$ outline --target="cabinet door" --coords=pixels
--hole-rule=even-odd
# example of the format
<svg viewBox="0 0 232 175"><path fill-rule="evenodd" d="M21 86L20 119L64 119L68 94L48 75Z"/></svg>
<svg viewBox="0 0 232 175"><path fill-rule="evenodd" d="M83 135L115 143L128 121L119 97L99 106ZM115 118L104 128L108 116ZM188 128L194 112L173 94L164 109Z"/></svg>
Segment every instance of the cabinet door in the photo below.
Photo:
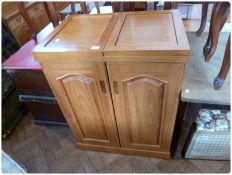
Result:
<svg viewBox="0 0 232 175"><path fill-rule="evenodd" d="M112 103L106 71L106 67L104 63L77 63L73 64L56 64L46 65L48 64L42 66L46 77L55 96L73 133L77 137L78 142L83 143L100 145L113 146L118 146L119 144L117 131L115 119L113 112Z"/></svg>
<svg viewBox="0 0 232 175"><path fill-rule="evenodd" d="M127 148L147 150L160 151L169 152L172 135L175 122L181 84L184 67L184 64L146 63L108 63L107 65L111 87L113 100L121 146Z"/></svg>

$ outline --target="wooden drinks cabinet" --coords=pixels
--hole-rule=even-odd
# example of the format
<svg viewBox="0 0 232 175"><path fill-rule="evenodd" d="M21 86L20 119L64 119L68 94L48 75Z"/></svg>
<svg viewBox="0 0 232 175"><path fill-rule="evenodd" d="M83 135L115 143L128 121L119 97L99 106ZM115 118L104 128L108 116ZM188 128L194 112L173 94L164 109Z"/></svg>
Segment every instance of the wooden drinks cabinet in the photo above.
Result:
<svg viewBox="0 0 232 175"><path fill-rule="evenodd" d="M178 11L132 12L114 14L71 16L55 29L53 33L42 43L35 48L33 52L35 59L39 61L50 86L73 133L77 140L77 144L80 148L101 151L141 155L164 158L170 158L170 146L172 138L185 64L188 60L190 51L188 42L184 28L180 17Z"/></svg>

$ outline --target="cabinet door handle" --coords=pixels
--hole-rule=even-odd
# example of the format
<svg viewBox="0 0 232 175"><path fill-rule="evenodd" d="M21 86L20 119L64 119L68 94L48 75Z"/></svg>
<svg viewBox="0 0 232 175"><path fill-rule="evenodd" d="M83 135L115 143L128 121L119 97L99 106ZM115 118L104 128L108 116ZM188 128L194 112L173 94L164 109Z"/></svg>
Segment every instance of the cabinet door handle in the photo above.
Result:
<svg viewBox="0 0 232 175"><path fill-rule="evenodd" d="M114 94L119 94L118 87L118 82L117 81L113 81Z"/></svg>
<svg viewBox="0 0 232 175"><path fill-rule="evenodd" d="M103 94L107 94L105 84L106 83L102 80L100 80L100 82L101 90Z"/></svg>

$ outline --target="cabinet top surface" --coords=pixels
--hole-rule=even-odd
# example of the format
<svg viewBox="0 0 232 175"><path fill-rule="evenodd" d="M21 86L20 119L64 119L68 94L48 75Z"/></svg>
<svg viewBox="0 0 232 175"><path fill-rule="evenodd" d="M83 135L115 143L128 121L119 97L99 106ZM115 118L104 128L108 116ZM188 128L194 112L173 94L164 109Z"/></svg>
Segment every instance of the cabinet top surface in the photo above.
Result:
<svg viewBox="0 0 232 175"><path fill-rule="evenodd" d="M96 56L103 56L102 51L106 43L112 28L114 21L116 22L116 17L117 19L118 14L107 14L103 15L72 15L64 21L57 27L55 29L48 37L33 50L35 58L37 54L50 54L65 53L67 54L72 53L77 55L75 56L89 56L87 55Z"/></svg>
<svg viewBox="0 0 232 175"><path fill-rule="evenodd" d="M124 13L120 14L119 18L110 36L106 46L104 50L104 55L108 56L123 55L129 56L142 55L150 55L148 56L157 55L163 56L168 55L189 55L189 46L183 24L179 15L178 11L174 10L172 11L156 11L138 12L134 12Z"/></svg>
<svg viewBox="0 0 232 175"><path fill-rule="evenodd" d="M97 51L97 46L99 46L103 43L99 43L101 42L104 31L106 29L109 22L112 16L113 15L96 15L90 16L92 15L86 16L88 15L80 16L82 15L78 16L73 16L62 29L58 32L56 34L48 43L46 43L45 47L51 50L57 49L66 51L73 50L77 51L80 50L87 50L96 49ZM101 49L102 51L102 48L98 48Z"/></svg>
<svg viewBox="0 0 232 175"><path fill-rule="evenodd" d="M154 11L130 12L99 15L85 15L71 16L60 24L43 43L41 43L34 49L33 54L37 60L44 61L49 58L56 57L56 59L65 57L83 59L93 57L87 61L104 58L111 60L117 57L123 56L127 57L141 56L139 57L148 56L156 56L160 57L167 56L189 56L189 46L184 27L179 14L177 10L173 10L171 11ZM182 61L187 61L187 59L183 59Z"/></svg>
<svg viewBox="0 0 232 175"><path fill-rule="evenodd" d="M66 26L52 39L46 44L46 48L54 49L60 49L65 50L69 49L82 50L87 50L91 49L92 46L98 46L101 39L102 34L108 23L111 17L111 15L106 15L102 16L98 15L99 16L89 16L79 17L77 16L72 18Z"/></svg>

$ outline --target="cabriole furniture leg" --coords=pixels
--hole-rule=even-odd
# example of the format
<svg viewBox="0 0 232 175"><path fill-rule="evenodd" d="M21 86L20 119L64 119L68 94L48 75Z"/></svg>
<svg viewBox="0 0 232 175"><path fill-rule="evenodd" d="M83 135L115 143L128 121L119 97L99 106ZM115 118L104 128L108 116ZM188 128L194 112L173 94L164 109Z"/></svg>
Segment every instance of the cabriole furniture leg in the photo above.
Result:
<svg viewBox="0 0 232 175"><path fill-rule="evenodd" d="M211 58L214 53L215 53L217 46L219 34L228 17L230 9L230 5L229 2L217 2L219 3L215 3L213 8L211 17L209 33L207 40L203 48L203 51L205 59L206 62L210 61Z"/></svg>
<svg viewBox="0 0 232 175"><path fill-rule="evenodd" d="M216 90L220 89L223 85L229 71L230 67L230 36L229 36L226 47L224 56L222 65L220 71L218 75L214 80L214 87Z"/></svg>
<svg viewBox="0 0 232 175"><path fill-rule="evenodd" d="M206 24L207 15L209 2L203 2L202 5L202 14L200 27L196 33L197 37L201 36L201 35L203 32L205 28Z"/></svg>

